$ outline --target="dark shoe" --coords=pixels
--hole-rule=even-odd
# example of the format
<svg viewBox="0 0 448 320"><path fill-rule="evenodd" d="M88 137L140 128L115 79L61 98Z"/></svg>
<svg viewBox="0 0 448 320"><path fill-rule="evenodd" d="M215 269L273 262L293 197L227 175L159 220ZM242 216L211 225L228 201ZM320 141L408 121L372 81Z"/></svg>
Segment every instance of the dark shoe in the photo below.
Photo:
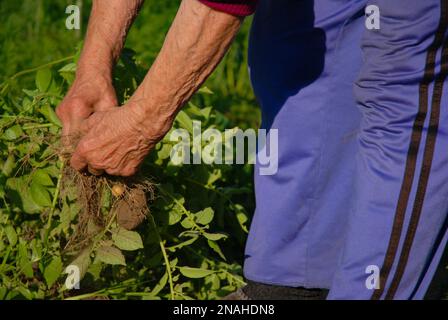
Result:
<svg viewBox="0 0 448 320"><path fill-rule="evenodd" d="M222 300L252 300L243 292L242 288L239 288L238 290L228 295L221 299Z"/></svg>
<svg viewBox="0 0 448 320"><path fill-rule="evenodd" d="M223 298L223 300L325 300L328 293L328 289L310 289L302 287L290 287L273 285L269 285L251 281L247 281L248 284L244 287L239 289L235 292Z"/></svg>

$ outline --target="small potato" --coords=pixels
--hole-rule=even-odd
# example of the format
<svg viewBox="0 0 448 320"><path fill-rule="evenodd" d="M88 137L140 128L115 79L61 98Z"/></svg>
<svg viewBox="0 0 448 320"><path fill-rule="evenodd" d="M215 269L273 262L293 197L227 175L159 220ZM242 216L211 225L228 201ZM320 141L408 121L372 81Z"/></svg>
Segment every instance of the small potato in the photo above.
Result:
<svg viewBox="0 0 448 320"><path fill-rule="evenodd" d="M113 196L118 197L122 196L125 191L125 187L124 189L123 185L119 184L114 184L112 188L112 192Z"/></svg>

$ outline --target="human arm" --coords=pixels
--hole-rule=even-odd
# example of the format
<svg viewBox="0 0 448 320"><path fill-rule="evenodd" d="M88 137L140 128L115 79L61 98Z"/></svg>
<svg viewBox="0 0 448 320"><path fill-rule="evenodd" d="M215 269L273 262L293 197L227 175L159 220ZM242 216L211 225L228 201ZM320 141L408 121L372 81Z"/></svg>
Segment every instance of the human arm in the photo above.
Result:
<svg viewBox="0 0 448 320"><path fill-rule="evenodd" d="M107 112L96 112L85 123L84 130L86 134L80 142L71 160L71 166L80 171L88 166L98 170L105 170L108 174L127 176L133 175L146 155L171 127L177 113L197 90L219 63L227 51L241 25L243 18L213 9L196 0L183 0L158 56L144 80L126 105Z"/></svg>
<svg viewBox="0 0 448 320"><path fill-rule="evenodd" d="M66 138L66 144L72 144L76 140L83 121L96 111L104 111L117 105L117 100L112 81L112 73L114 65L119 56L124 43L127 31L135 18L144 0L94 0L83 49L77 67L76 76L74 82L56 111L63 125L62 135Z"/></svg>

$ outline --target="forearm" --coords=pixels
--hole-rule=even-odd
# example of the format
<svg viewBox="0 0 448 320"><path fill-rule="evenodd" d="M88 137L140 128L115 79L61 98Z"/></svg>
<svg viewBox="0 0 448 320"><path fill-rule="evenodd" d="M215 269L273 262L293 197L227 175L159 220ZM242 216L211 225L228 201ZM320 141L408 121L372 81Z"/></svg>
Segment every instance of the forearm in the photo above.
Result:
<svg viewBox="0 0 448 320"><path fill-rule="evenodd" d="M124 43L126 34L144 0L94 0L93 6L83 50L79 60L75 80L61 103L56 110L57 114L63 123L62 135L67 138L64 143L69 146L73 146L72 137L78 135L81 128L81 124L94 112L108 110L118 104L112 81L112 72L114 64L118 58Z"/></svg>
<svg viewBox="0 0 448 320"><path fill-rule="evenodd" d="M144 0L94 0L84 45L78 65L77 75L82 75L94 71L110 78L114 64L118 58L124 44L127 31L137 15L140 8Z"/></svg>
<svg viewBox="0 0 448 320"><path fill-rule="evenodd" d="M177 112L190 98L220 62L229 47L241 24L242 18L213 10L196 0L183 0L175 19L167 35L162 49L153 65L144 80L130 100L143 112L143 116L151 121L165 121L167 125L171 123Z"/></svg>

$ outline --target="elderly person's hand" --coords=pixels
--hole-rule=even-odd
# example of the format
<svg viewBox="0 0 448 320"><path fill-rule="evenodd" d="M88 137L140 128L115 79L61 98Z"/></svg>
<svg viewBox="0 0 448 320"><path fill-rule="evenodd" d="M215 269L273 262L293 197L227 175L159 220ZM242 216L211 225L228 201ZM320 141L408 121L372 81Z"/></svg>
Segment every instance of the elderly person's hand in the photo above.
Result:
<svg viewBox="0 0 448 320"><path fill-rule="evenodd" d="M134 174L145 157L158 141L168 132L177 113L215 68L227 51L243 20L241 17L214 10L196 0L183 0L158 56L144 80L126 105L105 111L97 111L84 121L82 133L84 134L72 156L71 166L79 171L87 169L94 174L100 174L104 171L111 175L129 176ZM95 58L95 46L103 42L89 42L92 54L89 58ZM97 26L92 29L91 36L99 28L104 26L100 16L98 16ZM114 10L113 14L120 15L120 10ZM116 2L117 6L130 2ZM104 12L110 12L109 8L103 7ZM110 26L116 26L121 24L114 23ZM95 2L99 5L107 2ZM84 117L87 112L78 115ZM126 22L121 26L129 26Z"/></svg>
<svg viewBox="0 0 448 320"><path fill-rule="evenodd" d="M82 130L85 134L79 143L71 159L71 166L76 169L81 171L87 169L92 173L100 173L104 171L108 174L120 176L131 176L135 173L146 155L165 134L171 128L171 120L160 122L163 117L155 117L151 123L148 123L148 117L143 114L137 103L130 103L124 106L111 109L104 112L95 112L89 119L84 122Z"/></svg>
<svg viewBox="0 0 448 320"><path fill-rule="evenodd" d="M75 143L80 134L81 127L84 121L95 112L102 111L112 108L118 104L115 92L110 77L95 71L90 71L88 74L82 73L77 77L61 104L57 107L56 112L63 125L62 136L66 146Z"/></svg>
<svg viewBox="0 0 448 320"><path fill-rule="evenodd" d="M93 1L91 14L82 52L78 62L78 66L75 80L64 99L56 111L63 125L62 140L70 153L80 138L80 131L84 121L95 112L101 112L113 108L118 104L112 80L112 72L125 40L124 36L130 24L136 16L143 0L131 0L127 1L117 0L109 0L105 1Z"/></svg>

